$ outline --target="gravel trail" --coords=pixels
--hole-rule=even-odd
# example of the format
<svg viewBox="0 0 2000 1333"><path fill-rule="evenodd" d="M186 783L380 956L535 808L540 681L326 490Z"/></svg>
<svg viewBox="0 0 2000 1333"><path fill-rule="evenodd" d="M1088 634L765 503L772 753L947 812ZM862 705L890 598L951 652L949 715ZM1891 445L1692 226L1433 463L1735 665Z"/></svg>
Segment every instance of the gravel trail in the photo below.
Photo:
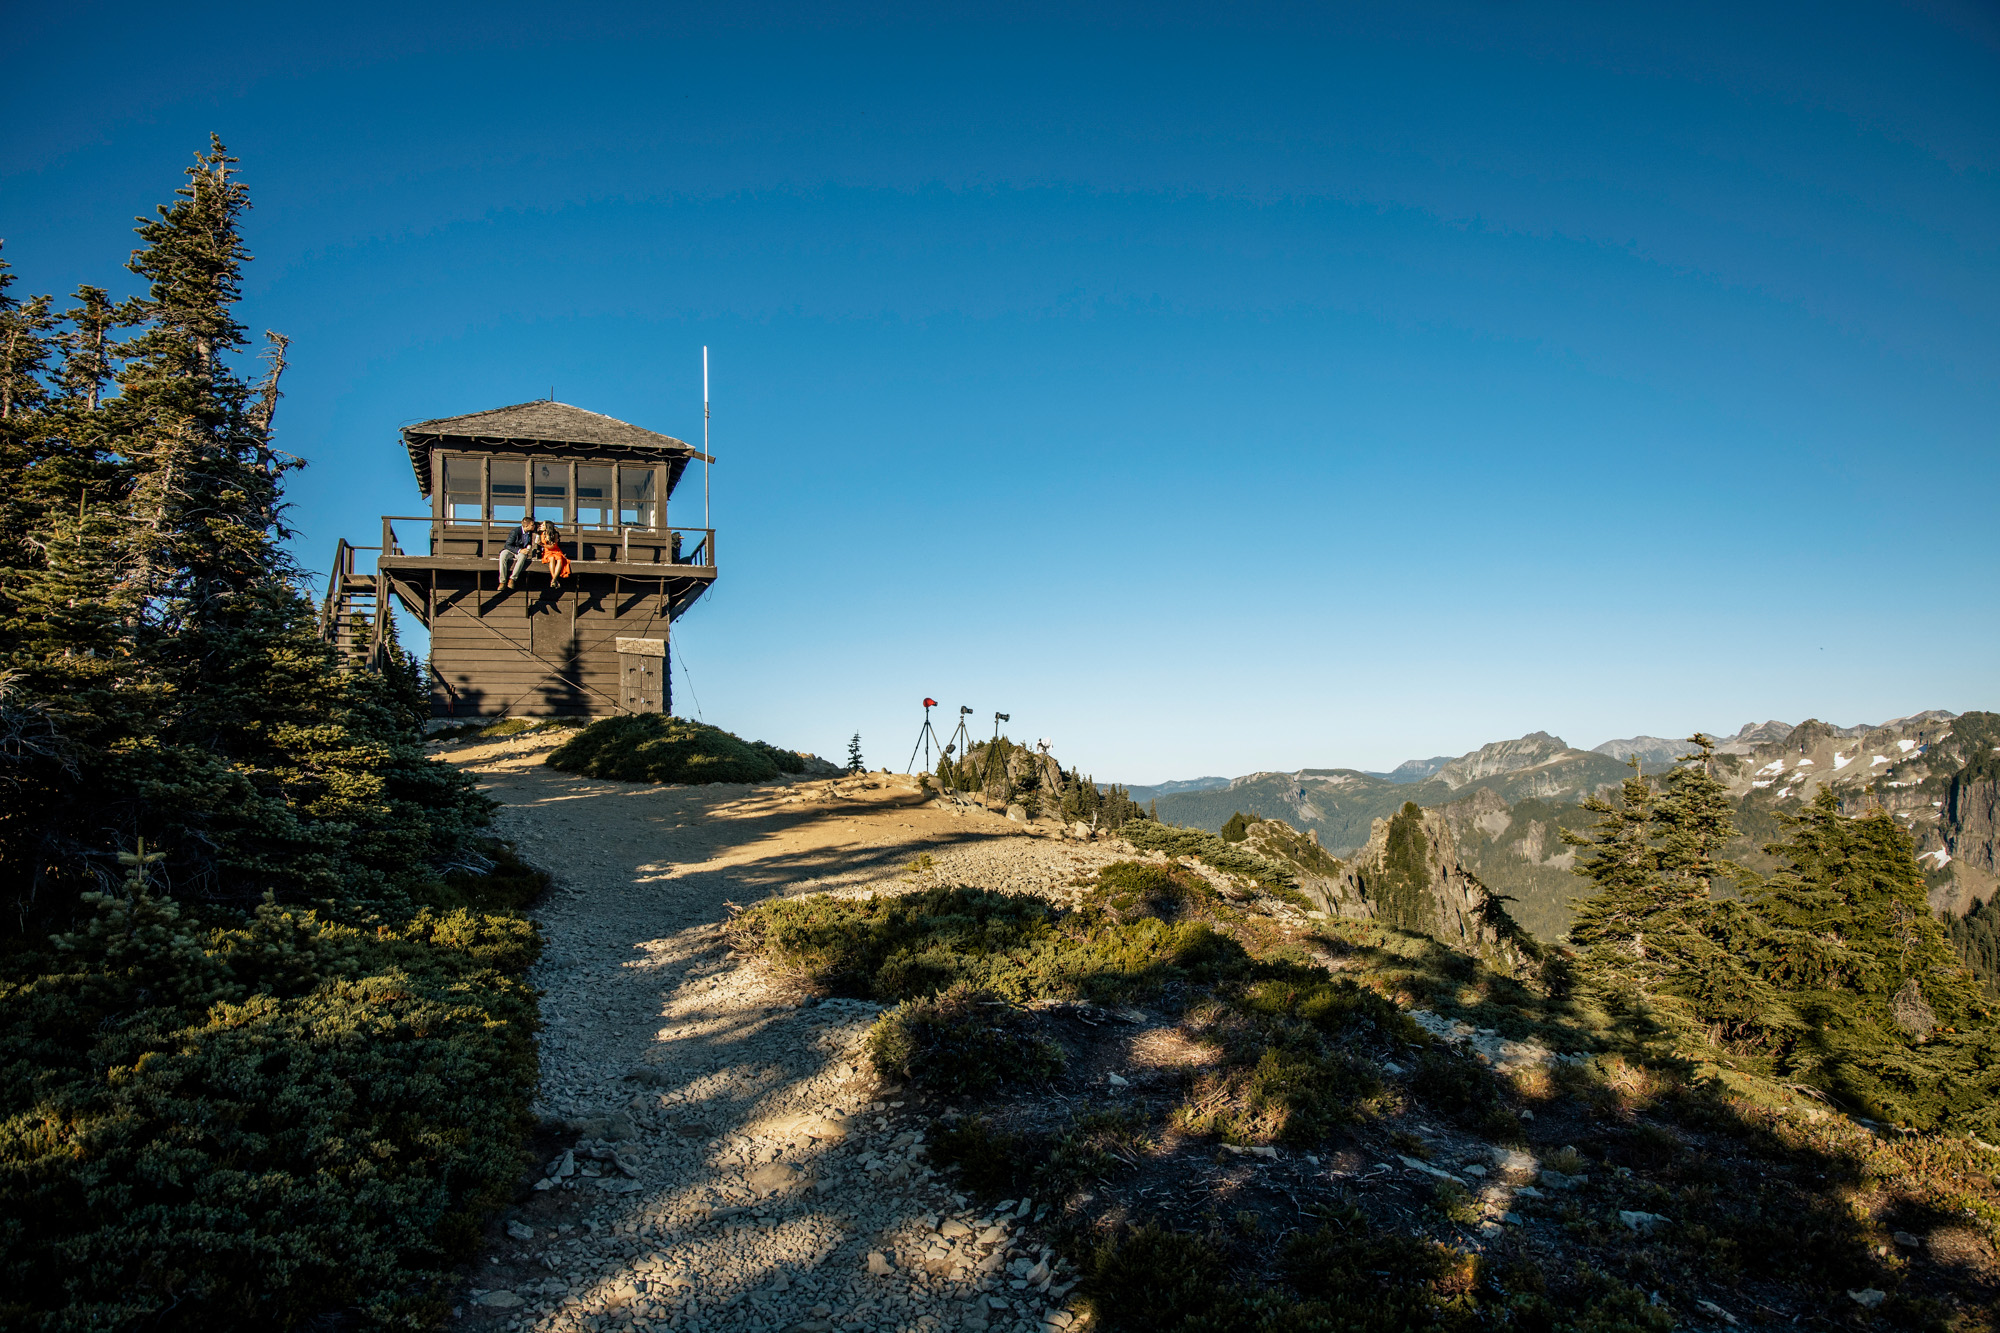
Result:
<svg viewBox="0 0 2000 1333"><path fill-rule="evenodd" d="M860 1048L877 1007L849 1000L799 1004L781 977L726 952L720 928L733 909L774 894L900 892L915 886L905 867L924 853L947 881L1053 894L1117 855L1110 849L924 799L909 779L885 775L771 786L662 787L577 778L542 765L561 733L437 748L502 803L495 829L557 881L537 911L547 946L533 979L544 991L539 1176L475 1262L456 1309L459 1327L547 1333L618 1330L1054 1330L1078 1325L1063 1303L1074 1276L1035 1239L1033 1200L976 1213L924 1164L928 1123L860 1063Z"/></svg>

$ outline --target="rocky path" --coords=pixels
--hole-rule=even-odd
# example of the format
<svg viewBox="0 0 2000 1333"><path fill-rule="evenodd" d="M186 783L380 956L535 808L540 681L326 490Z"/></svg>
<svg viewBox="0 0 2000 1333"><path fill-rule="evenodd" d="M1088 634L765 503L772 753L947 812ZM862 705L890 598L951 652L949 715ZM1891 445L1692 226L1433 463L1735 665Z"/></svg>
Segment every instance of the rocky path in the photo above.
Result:
<svg viewBox="0 0 2000 1333"><path fill-rule="evenodd" d="M1034 1200L978 1213L923 1164L926 1124L857 1062L875 1006L856 1002L801 1003L782 979L726 953L719 928L733 909L776 893L905 891L914 884L905 867L924 853L947 880L1055 893L1116 854L978 813L925 802L909 780L878 775L771 787L659 787L575 778L541 764L554 739L533 736L440 749L503 804L496 827L557 882L537 914L547 941L534 981L544 990L542 1178L506 1216L456 1306L460 1326L549 1333L610 1330L1055 1329L1069 1327L1067 1274L1034 1237Z"/></svg>

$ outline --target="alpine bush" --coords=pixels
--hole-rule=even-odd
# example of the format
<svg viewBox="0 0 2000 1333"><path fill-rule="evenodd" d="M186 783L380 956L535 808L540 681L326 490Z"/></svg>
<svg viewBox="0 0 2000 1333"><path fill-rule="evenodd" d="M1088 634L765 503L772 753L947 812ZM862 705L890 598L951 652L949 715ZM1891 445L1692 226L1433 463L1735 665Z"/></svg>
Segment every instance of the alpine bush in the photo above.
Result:
<svg viewBox="0 0 2000 1333"><path fill-rule="evenodd" d="M1037 1083L1045 1081L1065 1063L1062 1046L1040 1035L1034 1018L999 998L959 981L937 995L908 999L884 1015L870 1032L869 1049L877 1069L922 1082L936 1090L953 1094L986 1092L1002 1083Z"/></svg>
<svg viewBox="0 0 2000 1333"><path fill-rule="evenodd" d="M548 766L590 777L677 784L772 782L784 772L805 772L811 761L805 756L760 742L747 742L719 728L666 714L634 714L605 718L591 724L546 757Z"/></svg>

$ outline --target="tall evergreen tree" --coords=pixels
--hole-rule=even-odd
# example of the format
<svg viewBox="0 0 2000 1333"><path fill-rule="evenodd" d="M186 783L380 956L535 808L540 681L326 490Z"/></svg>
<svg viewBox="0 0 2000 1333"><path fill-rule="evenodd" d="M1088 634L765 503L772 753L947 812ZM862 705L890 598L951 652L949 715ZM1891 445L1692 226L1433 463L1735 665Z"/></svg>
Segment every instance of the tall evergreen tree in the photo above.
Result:
<svg viewBox="0 0 2000 1333"><path fill-rule="evenodd" d="M1622 786L1618 804L1594 798L1584 804L1602 817L1590 837L1564 833L1565 840L1586 850L1575 870L1593 881L1597 890L1579 905L1570 938L1585 949L1598 983L1636 1013L1644 1011L1658 1034L1684 1044L1700 1040L1737 1041L1763 1026L1788 1022L1781 1000L1744 961L1761 925L1734 904L1716 902L1710 893L1716 877L1742 873L1718 855L1734 831L1727 789L1712 775L1713 743L1700 733L1690 739L1697 749L1671 769L1658 788L1636 771Z"/></svg>
<svg viewBox="0 0 2000 1333"><path fill-rule="evenodd" d="M148 282L144 296L121 303L86 285L53 334L32 305L0 303L14 386L0 431L0 648L0 883L17 931L44 915L61 920L82 890L119 880L116 856L142 837L165 853L155 882L177 895L250 902L262 896L390 902L454 859L483 808L458 777L424 759L409 671L343 672L294 586L281 541L281 475L295 464L271 444L284 340L271 335L270 367L254 385L234 369L248 342L233 312L247 255L238 227L250 203L230 155L213 140L171 202L142 222L129 268Z"/></svg>
<svg viewBox="0 0 2000 1333"><path fill-rule="evenodd" d="M1713 776L1714 743L1708 736L1698 733L1688 739L1697 750L1679 761L1662 779L1661 791L1650 816L1656 832L1655 859L1657 873L1670 892L1690 903L1706 901L1716 877L1740 878L1742 869L1722 859L1720 853L1734 833L1733 803L1725 785Z"/></svg>
<svg viewBox="0 0 2000 1333"><path fill-rule="evenodd" d="M1982 1126L1996 1122L1995 1082L2000 1076L2000 1045L1994 1038L1991 1007L1929 908L1911 838L1882 810L1857 818L1844 817L1832 792L1822 790L1803 814L1789 819L1791 839L1770 849L1788 864L1765 882L1752 904L1764 926L1756 960L1762 978L1783 991L1800 1021L1789 1031L1771 1034L1772 1055L1782 1072L1881 1118L1934 1127L1945 1117L1978 1115Z"/></svg>
<svg viewBox="0 0 2000 1333"><path fill-rule="evenodd" d="M6 261L0 258L0 421L34 411L47 394L41 378L51 353L50 334L58 322L51 312L52 299L45 295L29 296L25 301L13 296L10 290L15 280Z"/></svg>
<svg viewBox="0 0 2000 1333"><path fill-rule="evenodd" d="M1623 781L1616 802L1592 794L1581 805L1600 818L1589 835L1559 829L1563 842L1580 849L1573 872L1591 881L1592 891L1577 904L1570 931L1571 940L1585 948L1616 947L1643 957L1643 932L1656 904L1652 889L1658 862L1651 843L1653 807L1658 794L1639 772L1635 757L1632 776Z"/></svg>
<svg viewBox="0 0 2000 1333"><path fill-rule="evenodd" d="M176 199L137 229L143 243L128 267L149 282L149 293L135 308L146 327L129 345L112 409L117 432L130 443L140 588L150 622L177 635L229 624L290 571L275 543L286 534L279 525L279 460L252 408L254 391L233 369L230 357L247 342L234 313L247 254L238 229L249 198L220 139L212 139L209 153L199 155ZM209 660L208 645L190 642L189 666Z"/></svg>

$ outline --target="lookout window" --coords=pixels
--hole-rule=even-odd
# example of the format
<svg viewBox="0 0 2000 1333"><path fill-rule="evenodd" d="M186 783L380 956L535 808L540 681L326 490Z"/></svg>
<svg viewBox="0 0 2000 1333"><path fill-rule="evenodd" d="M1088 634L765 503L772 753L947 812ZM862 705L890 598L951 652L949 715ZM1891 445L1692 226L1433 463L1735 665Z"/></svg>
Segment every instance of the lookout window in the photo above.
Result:
<svg viewBox="0 0 2000 1333"><path fill-rule="evenodd" d="M534 503L535 517L550 520L560 525L567 524L569 515L570 464L560 462L536 462L534 466Z"/></svg>
<svg viewBox="0 0 2000 1333"><path fill-rule="evenodd" d="M604 465L578 464L576 468L576 521L579 527L607 528L616 527L618 517L613 504L613 467Z"/></svg>
<svg viewBox="0 0 2000 1333"><path fill-rule="evenodd" d="M516 523L526 516L526 463L518 460L504 460L495 458L490 463L491 520L496 523Z"/></svg>
<svg viewBox="0 0 2000 1333"><path fill-rule="evenodd" d="M484 519L484 507L482 466L483 460L475 457L461 457L447 456L444 460L445 513L448 523L481 523Z"/></svg>
<svg viewBox="0 0 2000 1333"><path fill-rule="evenodd" d="M622 466L618 469L619 499L619 521L626 525L650 528L656 526L657 471L654 467Z"/></svg>

